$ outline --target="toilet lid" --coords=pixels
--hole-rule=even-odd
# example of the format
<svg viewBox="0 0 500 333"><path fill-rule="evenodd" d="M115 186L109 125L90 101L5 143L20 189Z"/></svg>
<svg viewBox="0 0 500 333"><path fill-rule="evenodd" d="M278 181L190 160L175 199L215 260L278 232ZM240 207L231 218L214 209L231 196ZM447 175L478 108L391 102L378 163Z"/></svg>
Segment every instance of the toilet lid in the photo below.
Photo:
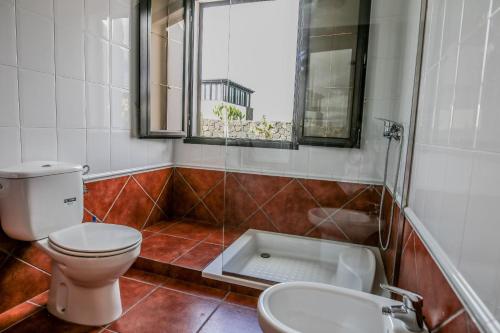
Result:
<svg viewBox="0 0 500 333"><path fill-rule="evenodd" d="M49 234L49 241L59 247L73 252L94 253L110 252L128 248L133 246L142 240L142 236L140 232L130 227L120 225L101 223L83 223L61 230Z"/></svg>

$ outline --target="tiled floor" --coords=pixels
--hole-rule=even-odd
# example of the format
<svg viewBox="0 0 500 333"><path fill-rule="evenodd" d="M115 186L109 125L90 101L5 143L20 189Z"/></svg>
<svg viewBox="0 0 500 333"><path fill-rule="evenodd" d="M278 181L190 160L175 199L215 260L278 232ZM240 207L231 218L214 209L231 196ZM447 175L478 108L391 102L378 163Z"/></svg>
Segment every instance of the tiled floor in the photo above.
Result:
<svg viewBox="0 0 500 333"><path fill-rule="evenodd" d="M261 332L257 319L256 306L257 298L225 291L132 269L120 281L121 296L124 311L122 316L116 321L104 327L90 327L66 323L50 315L45 308L47 298L45 293L25 303L24 315L19 310L9 316L0 319L0 328L3 320L10 319L14 325L7 328L4 332L49 332L53 333L66 332L74 333L105 332L135 333L146 332L170 332L181 333L185 332L222 333L246 333ZM18 322L12 321L15 315L27 318Z"/></svg>
<svg viewBox="0 0 500 333"><path fill-rule="evenodd" d="M222 252L223 245L227 246L239 237L246 230L242 229L227 229L223 230L221 227L205 224L182 221L164 221L153 225L143 230L143 242L140 257L147 260L162 264L167 264L199 271L203 269Z"/></svg>

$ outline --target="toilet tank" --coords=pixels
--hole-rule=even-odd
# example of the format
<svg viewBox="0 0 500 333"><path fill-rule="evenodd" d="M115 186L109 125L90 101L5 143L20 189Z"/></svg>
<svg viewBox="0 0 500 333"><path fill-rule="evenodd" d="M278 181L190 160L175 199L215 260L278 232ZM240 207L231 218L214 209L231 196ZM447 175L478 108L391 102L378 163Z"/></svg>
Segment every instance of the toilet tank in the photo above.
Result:
<svg viewBox="0 0 500 333"><path fill-rule="evenodd" d="M2 228L9 237L20 240L31 241L48 237L49 233L74 225L81 223L83 216L83 191L82 166L59 162L30 162L21 164L4 169L0 169L0 218Z"/></svg>

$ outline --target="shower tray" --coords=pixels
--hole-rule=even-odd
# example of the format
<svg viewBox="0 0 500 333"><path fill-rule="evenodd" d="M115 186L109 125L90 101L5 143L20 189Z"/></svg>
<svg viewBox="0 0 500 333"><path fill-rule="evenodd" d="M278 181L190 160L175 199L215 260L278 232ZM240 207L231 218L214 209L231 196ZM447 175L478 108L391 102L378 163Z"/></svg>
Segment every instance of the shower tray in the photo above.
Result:
<svg viewBox="0 0 500 333"><path fill-rule="evenodd" d="M328 240L249 229L202 271L204 277L259 289L264 289L276 283L295 281L318 282L379 294L385 293L378 287L381 283L386 283L383 265L378 248Z"/></svg>

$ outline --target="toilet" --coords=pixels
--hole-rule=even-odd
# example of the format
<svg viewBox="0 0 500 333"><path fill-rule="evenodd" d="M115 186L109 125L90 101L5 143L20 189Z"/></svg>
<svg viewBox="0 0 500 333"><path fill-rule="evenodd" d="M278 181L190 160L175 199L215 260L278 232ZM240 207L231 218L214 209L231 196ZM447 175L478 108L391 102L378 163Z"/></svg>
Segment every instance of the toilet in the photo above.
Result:
<svg viewBox="0 0 500 333"><path fill-rule="evenodd" d="M16 240L32 241L52 258L52 275L47 308L50 313L63 320L79 324L96 326L107 324L118 318L122 312L119 285L119 277L125 273L139 255L142 237L140 232L127 226L101 223L82 223L83 213L83 183L81 166L59 162L29 162L0 170L0 217L3 229L8 236Z"/></svg>

